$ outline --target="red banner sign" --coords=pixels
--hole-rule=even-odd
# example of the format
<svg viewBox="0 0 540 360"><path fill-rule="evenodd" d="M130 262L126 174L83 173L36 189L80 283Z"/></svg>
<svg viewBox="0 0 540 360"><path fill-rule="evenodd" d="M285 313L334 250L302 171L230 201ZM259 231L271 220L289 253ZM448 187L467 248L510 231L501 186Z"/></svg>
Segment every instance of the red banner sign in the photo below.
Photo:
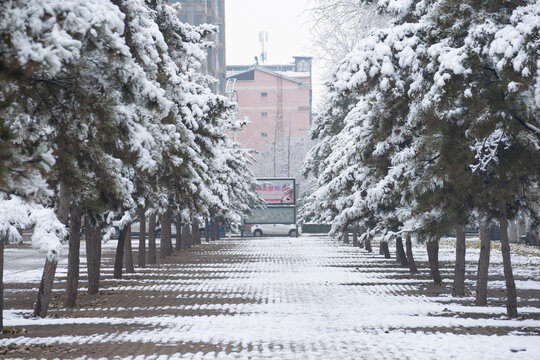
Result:
<svg viewBox="0 0 540 360"><path fill-rule="evenodd" d="M269 179L258 179L257 192L260 197L265 201L267 205L295 205L295 178L271 178Z"/></svg>

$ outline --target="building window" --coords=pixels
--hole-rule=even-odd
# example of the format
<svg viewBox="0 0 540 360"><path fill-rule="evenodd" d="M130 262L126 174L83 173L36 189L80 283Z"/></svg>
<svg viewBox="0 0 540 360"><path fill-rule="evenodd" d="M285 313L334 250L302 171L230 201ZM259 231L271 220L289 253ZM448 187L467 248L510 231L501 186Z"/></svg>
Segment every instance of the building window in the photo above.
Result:
<svg viewBox="0 0 540 360"><path fill-rule="evenodd" d="M195 23L193 24L197 26L202 24L203 22L203 16L201 15L195 15L194 19Z"/></svg>
<svg viewBox="0 0 540 360"><path fill-rule="evenodd" d="M307 61L303 60L298 62L297 69L298 72L309 72L309 63Z"/></svg>
<svg viewBox="0 0 540 360"><path fill-rule="evenodd" d="M264 137L268 137L268 134L266 133L261 133L261 136Z"/></svg>
<svg viewBox="0 0 540 360"><path fill-rule="evenodd" d="M261 115L263 117L267 117L268 115L268 113L266 112L262 112Z"/></svg>
<svg viewBox="0 0 540 360"><path fill-rule="evenodd" d="M261 104L266 104L268 101L268 96L267 92L261 92Z"/></svg>
<svg viewBox="0 0 540 360"><path fill-rule="evenodd" d="M261 97L267 97L268 96L267 92L261 92Z"/></svg>

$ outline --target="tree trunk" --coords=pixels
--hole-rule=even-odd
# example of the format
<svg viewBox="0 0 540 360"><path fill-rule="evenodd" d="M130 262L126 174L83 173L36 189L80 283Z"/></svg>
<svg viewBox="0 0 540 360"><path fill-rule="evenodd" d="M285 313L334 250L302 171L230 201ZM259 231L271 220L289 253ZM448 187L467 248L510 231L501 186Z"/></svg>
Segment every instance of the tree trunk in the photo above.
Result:
<svg viewBox="0 0 540 360"><path fill-rule="evenodd" d="M160 258L164 258L172 254L169 251L169 244L173 245L172 244L171 235L171 224L172 220L171 212L168 208L161 216L161 224L162 228L161 233L160 254Z"/></svg>
<svg viewBox="0 0 540 360"><path fill-rule="evenodd" d="M480 227L480 234L481 246L478 267L477 278L476 301L476 305L481 306L487 306L487 289L488 275L490 256L490 248L491 244L490 233L488 228L485 223L481 223L479 227Z"/></svg>
<svg viewBox="0 0 540 360"><path fill-rule="evenodd" d="M101 226L98 224L94 225L91 220L88 214L85 217L85 232L86 253L87 261L88 283L88 294L98 294L99 290L101 255Z"/></svg>
<svg viewBox="0 0 540 360"><path fill-rule="evenodd" d="M218 227L217 223L214 218L210 223L211 229L211 240L213 241L217 241Z"/></svg>
<svg viewBox="0 0 540 360"><path fill-rule="evenodd" d="M46 317L52 293L53 283L56 269L58 261L57 259L52 259L47 258L45 264L41 281L39 289L33 316L38 317L38 316L43 318Z"/></svg>
<svg viewBox="0 0 540 360"><path fill-rule="evenodd" d="M357 231L358 232L359 244L358 246L361 248L364 248L365 246L365 241L360 241L360 239L365 232L365 230L364 226L358 226ZM367 236L366 239L367 241Z"/></svg>
<svg viewBox="0 0 540 360"><path fill-rule="evenodd" d="M193 223L192 222L188 222L186 231L188 236L188 241L187 245L189 249L195 245L195 239L194 234L192 231L193 227Z"/></svg>
<svg viewBox="0 0 540 360"><path fill-rule="evenodd" d="M348 244L350 243L349 238L349 230L347 225L343 230L343 242L344 244Z"/></svg>
<svg viewBox="0 0 540 360"><path fill-rule="evenodd" d="M5 239L1 237L0 238L0 334L4 333L3 332L3 288L4 288L3 284L3 280L4 258L4 243Z"/></svg>
<svg viewBox="0 0 540 360"><path fill-rule="evenodd" d="M61 181L58 195L59 197L58 208L57 213L57 217L60 222L67 226L69 218L70 212L71 197L72 193L70 187L68 187L64 181Z"/></svg>
<svg viewBox="0 0 540 360"><path fill-rule="evenodd" d="M118 279L122 279L122 272L125 243L127 235L128 229L128 225L120 230L117 247L116 249L114 271L113 278Z"/></svg>
<svg viewBox="0 0 540 360"><path fill-rule="evenodd" d="M367 250L370 254L373 250L372 249L371 241L368 233L366 236L365 245L366 252Z"/></svg>
<svg viewBox="0 0 540 360"><path fill-rule="evenodd" d="M410 272L413 274L418 273L418 271L414 258L412 250L412 240L410 234L407 234L406 239L406 254Z"/></svg>
<svg viewBox="0 0 540 360"><path fill-rule="evenodd" d="M215 225L215 238L216 240L220 240L220 224L218 220L217 219L213 222L215 223L214 227Z"/></svg>
<svg viewBox="0 0 540 360"><path fill-rule="evenodd" d="M208 218L205 218L205 241L208 242L210 238L210 226Z"/></svg>
<svg viewBox="0 0 540 360"><path fill-rule="evenodd" d="M131 223L127 226L127 231L125 243L124 260L126 273L133 273L135 272L134 268L133 255L132 249L131 228Z"/></svg>
<svg viewBox="0 0 540 360"><path fill-rule="evenodd" d="M192 217L192 232L193 244L196 245L200 245L201 243L201 239L200 235L198 221L194 218L196 217Z"/></svg>
<svg viewBox="0 0 540 360"><path fill-rule="evenodd" d="M81 214L80 208L76 204L72 204L70 211L69 245L67 281L66 286L66 292L64 302L64 306L69 307L75 307L77 302L77 294L79 277L80 267L80 248Z"/></svg>
<svg viewBox="0 0 540 360"><path fill-rule="evenodd" d="M453 288L452 295L456 297L461 297L465 296L465 286L464 282L465 278L465 266L466 244L465 227L459 227L456 232L456 253L455 270Z"/></svg>
<svg viewBox="0 0 540 360"><path fill-rule="evenodd" d="M518 316L517 305L517 297L511 262L511 253L508 234L508 223L506 205L506 201L501 199L498 202L500 231L501 235L501 250L503 259L503 263L506 286L507 304L506 303L508 317L515 318Z"/></svg>
<svg viewBox="0 0 540 360"><path fill-rule="evenodd" d="M36 306L34 310L34 316L45 317L47 313L52 293L54 278L58 260L57 258L51 259L47 258L45 264L41 281L36 302ZM64 225L68 225L71 197L71 189L63 182L60 183L58 211L57 212L57 217Z"/></svg>
<svg viewBox="0 0 540 360"><path fill-rule="evenodd" d="M176 217L176 250L179 251L183 248L182 246L183 238L181 230L182 228L182 219L180 214L179 213Z"/></svg>
<svg viewBox="0 0 540 360"><path fill-rule="evenodd" d="M173 216L172 210L169 209L168 211L169 215L168 214L169 221L170 227L169 225L170 231L170 235L167 240L166 243L166 256L169 256L173 254L173 244L172 240L173 238L172 234Z"/></svg>
<svg viewBox="0 0 540 360"><path fill-rule="evenodd" d="M157 215L153 214L149 216L149 229L148 236L149 240L148 253L148 263L151 264L155 264L157 263L156 254L156 240L155 236L156 224L156 216Z"/></svg>
<svg viewBox="0 0 540 360"><path fill-rule="evenodd" d="M403 245L402 239L401 235L396 238L396 260L400 263L402 267L407 267L409 266L405 252Z"/></svg>
<svg viewBox="0 0 540 360"><path fill-rule="evenodd" d="M390 259L391 257L389 249L388 242L384 241L381 241L381 245L382 253L385 257L385 258Z"/></svg>
<svg viewBox="0 0 540 360"><path fill-rule="evenodd" d="M142 268L146 267L145 266L146 260L146 218L145 213L143 208L139 212L140 227L139 240L138 262L138 266Z"/></svg>
<svg viewBox="0 0 540 360"><path fill-rule="evenodd" d="M354 247L359 247L358 234L358 225L354 225L352 228L353 244Z"/></svg>
<svg viewBox="0 0 540 360"><path fill-rule="evenodd" d="M383 245L383 241L380 241L379 244L379 255L384 255Z"/></svg>
<svg viewBox="0 0 540 360"><path fill-rule="evenodd" d="M188 238L185 230L186 224L187 223L182 223L178 230L178 235L181 239L181 248L182 250L187 248L188 246Z"/></svg>
<svg viewBox="0 0 540 360"><path fill-rule="evenodd" d="M185 245L184 248L190 248L191 246L191 242L190 225L189 223L185 223L182 227L182 238Z"/></svg>
<svg viewBox="0 0 540 360"><path fill-rule="evenodd" d="M430 274L433 281L435 285L442 285L442 279L440 275L439 266L438 256L439 250L439 246L438 241L427 241L426 245L428 256L429 263L430 267Z"/></svg>

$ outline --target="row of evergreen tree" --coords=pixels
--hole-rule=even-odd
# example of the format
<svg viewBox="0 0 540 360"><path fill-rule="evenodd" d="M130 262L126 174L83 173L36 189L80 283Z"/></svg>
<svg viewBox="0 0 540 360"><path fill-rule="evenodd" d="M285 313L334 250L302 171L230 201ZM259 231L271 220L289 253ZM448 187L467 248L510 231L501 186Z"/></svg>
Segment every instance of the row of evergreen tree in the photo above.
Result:
<svg viewBox="0 0 540 360"><path fill-rule="evenodd" d="M509 1L491 0L457 1L448 0L390 1L378 0L379 10L393 12L396 20L386 28L372 31L338 65L329 84L324 107L312 131L312 138L321 140L311 151L305 163L305 172L314 174L317 180L311 195L305 199L302 211L303 219L333 223L332 232L341 239L352 224L365 228L364 240L380 234L384 242L397 240L398 250L403 249L402 238L410 239L411 235L428 244L429 259L435 264L438 239L449 231L457 233L455 295L464 295L465 253L465 226L479 224L481 235L481 247L477 281L476 304L487 304L487 280L490 248L489 225L496 221L501 229L501 244L507 290L508 316L517 317L516 294L511 265L507 226L509 220L522 216L538 219L537 192L540 170L540 81L539 58L540 0Z"/></svg>
<svg viewBox="0 0 540 360"><path fill-rule="evenodd" d="M149 216L149 238L150 262L155 262L155 225L160 219L162 231L161 257L172 253L171 223L184 224L184 234L192 225L195 240L202 220L210 218L215 223L246 212L260 203L253 186L255 181L248 167L251 156L226 137L225 132L238 126L234 123L235 107L225 97L212 93L209 86L216 80L202 73L202 65L216 28L210 25L192 26L179 21L176 7L160 0L15 0L0 3L0 191L0 239L20 240L19 230L34 226L33 245L48 253L34 315L46 316L61 242L68 234L69 240L69 264L65 306L76 306L79 272L79 252L81 227L85 235L90 293L98 293L102 234L115 220L119 220L120 234L115 277L121 276L124 245L128 245L130 223L138 219L143 229ZM139 266L145 266L144 236L142 236ZM189 245L177 243L177 249Z"/></svg>

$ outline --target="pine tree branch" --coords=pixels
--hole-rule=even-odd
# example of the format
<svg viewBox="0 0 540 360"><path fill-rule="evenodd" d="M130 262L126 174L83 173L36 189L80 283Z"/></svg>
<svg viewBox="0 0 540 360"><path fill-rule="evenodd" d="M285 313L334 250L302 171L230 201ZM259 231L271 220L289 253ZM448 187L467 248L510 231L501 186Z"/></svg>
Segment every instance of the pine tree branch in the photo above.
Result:
<svg viewBox="0 0 540 360"><path fill-rule="evenodd" d="M520 117L513 114L512 113L512 117L516 120L528 131L533 135L538 138L539 141L540 139L540 129L537 127L525 121L525 120Z"/></svg>

